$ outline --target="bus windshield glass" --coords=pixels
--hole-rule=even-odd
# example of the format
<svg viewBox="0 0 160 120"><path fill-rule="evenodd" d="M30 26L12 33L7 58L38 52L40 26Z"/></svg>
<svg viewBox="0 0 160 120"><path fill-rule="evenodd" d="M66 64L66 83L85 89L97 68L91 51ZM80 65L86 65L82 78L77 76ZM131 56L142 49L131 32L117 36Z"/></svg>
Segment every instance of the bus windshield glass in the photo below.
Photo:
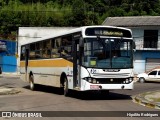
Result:
<svg viewBox="0 0 160 120"><path fill-rule="evenodd" d="M111 68L116 69L120 68L122 69L129 68L133 67L132 62L132 47L132 40L128 39L119 38L87 38L85 39L84 48L84 54L82 58L82 65L86 67L103 68L107 68L105 69Z"/></svg>

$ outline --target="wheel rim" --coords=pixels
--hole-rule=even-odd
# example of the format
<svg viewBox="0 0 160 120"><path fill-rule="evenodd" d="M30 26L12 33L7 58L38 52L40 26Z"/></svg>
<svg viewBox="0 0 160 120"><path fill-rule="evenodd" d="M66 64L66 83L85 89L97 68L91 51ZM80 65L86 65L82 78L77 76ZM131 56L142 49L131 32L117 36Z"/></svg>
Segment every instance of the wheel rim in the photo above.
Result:
<svg viewBox="0 0 160 120"><path fill-rule="evenodd" d="M140 83L144 83L145 79L144 81L144 78L141 78L139 79Z"/></svg>
<svg viewBox="0 0 160 120"><path fill-rule="evenodd" d="M68 83L67 79L65 79L64 86L64 95L67 96L68 92Z"/></svg>
<svg viewBox="0 0 160 120"><path fill-rule="evenodd" d="M34 90L34 85L33 80L33 76L30 76L30 89L33 90Z"/></svg>

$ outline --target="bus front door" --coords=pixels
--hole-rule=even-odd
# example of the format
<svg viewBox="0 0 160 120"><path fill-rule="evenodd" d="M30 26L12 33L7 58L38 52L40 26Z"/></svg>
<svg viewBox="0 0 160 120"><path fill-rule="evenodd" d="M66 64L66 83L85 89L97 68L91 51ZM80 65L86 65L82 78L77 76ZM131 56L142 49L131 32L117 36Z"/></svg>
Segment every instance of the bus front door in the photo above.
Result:
<svg viewBox="0 0 160 120"><path fill-rule="evenodd" d="M25 81L29 80L28 79L28 65L29 53L29 49L26 49L25 52Z"/></svg>
<svg viewBox="0 0 160 120"><path fill-rule="evenodd" d="M73 52L74 50L73 55L73 88L79 88L81 86L80 77L80 72L79 61L80 63L79 58L80 60L79 55L79 39L78 41L77 39L73 41Z"/></svg>

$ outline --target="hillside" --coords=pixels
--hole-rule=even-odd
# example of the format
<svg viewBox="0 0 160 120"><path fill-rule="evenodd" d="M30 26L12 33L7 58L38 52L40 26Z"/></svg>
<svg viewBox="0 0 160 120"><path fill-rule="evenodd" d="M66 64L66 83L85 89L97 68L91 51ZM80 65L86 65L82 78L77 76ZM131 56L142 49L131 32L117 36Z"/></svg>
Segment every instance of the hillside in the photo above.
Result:
<svg viewBox="0 0 160 120"><path fill-rule="evenodd" d="M0 0L0 39L10 39L14 40L16 36L16 30L17 32L19 26L48 26L46 27L55 26L74 26L95 25L100 24L104 21L106 17L121 16L130 16L149 15L158 16L160 13L160 0Z"/></svg>

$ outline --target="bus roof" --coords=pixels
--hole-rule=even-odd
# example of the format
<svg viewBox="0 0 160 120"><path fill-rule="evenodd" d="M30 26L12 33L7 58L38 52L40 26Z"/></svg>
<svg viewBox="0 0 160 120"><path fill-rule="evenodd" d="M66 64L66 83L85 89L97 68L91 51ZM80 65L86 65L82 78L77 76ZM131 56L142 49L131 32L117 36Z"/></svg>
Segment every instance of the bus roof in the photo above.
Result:
<svg viewBox="0 0 160 120"><path fill-rule="evenodd" d="M83 33L86 28L97 28L95 27L99 28L97 27L106 28L114 28L123 30L127 30L131 32L131 30L127 28L121 27L111 26L97 25L95 26L86 26L75 28L72 29L67 31L68 32L59 33L54 35L50 35L46 37L35 39L35 41L29 41L26 43L20 45L22 45L31 43L44 40L50 39L61 36L73 33L80 32L81 30Z"/></svg>

